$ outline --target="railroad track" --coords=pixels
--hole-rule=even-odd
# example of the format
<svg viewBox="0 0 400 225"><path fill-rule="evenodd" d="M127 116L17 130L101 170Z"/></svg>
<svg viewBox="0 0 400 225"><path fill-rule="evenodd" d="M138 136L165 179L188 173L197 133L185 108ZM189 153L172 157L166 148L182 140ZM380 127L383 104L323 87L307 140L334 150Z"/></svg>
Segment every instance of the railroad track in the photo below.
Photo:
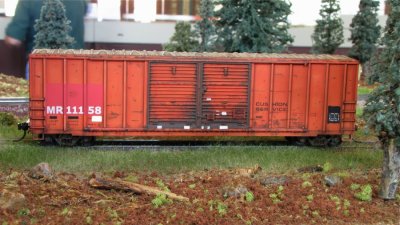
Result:
<svg viewBox="0 0 400 225"><path fill-rule="evenodd" d="M109 151L116 150L120 151L147 150L155 151L174 150L178 151L187 150L197 150L214 148L219 147L219 148L254 147L265 147L282 148L293 147L295 146L285 141L148 141L150 140L140 141L112 141L106 140L108 141L96 141L94 145L89 147L80 147L84 149L102 150ZM335 147L330 147L326 149L331 150L346 150L359 148L364 149L370 149L374 148L373 143L357 143L349 141L345 141L341 146ZM300 146L298 150L301 150Z"/></svg>
<svg viewBox="0 0 400 225"><path fill-rule="evenodd" d="M29 98L27 97L0 97L0 104L16 104L29 103Z"/></svg>
<svg viewBox="0 0 400 225"><path fill-rule="evenodd" d="M243 147L243 148L260 147L280 149L296 147L301 151L303 147L296 146L285 141L176 141L142 140L98 140L91 146L76 146L75 149L84 150L120 151L133 151L137 150L156 151L174 151L197 150L203 150L219 148L224 149ZM326 147L327 150L344 151L354 149L372 149L376 148L373 142L358 142L347 140L337 147ZM47 144L42 147L59 147L56 145L49 145ZM11 138L6 140L0 140L4 142L13 142ZM306 146L303 148L323 148L321 147L314 147ZM25 140L29 142L33 140Z"/></svg>
<svg viewBox="0 0 400 225"><path fill-rule="evenodd" d="M19 117L23 117L28 116L29 112L29 98L25 97L3 97L1 98L0 99L0 112L8 112L13 114Z"/></svg>

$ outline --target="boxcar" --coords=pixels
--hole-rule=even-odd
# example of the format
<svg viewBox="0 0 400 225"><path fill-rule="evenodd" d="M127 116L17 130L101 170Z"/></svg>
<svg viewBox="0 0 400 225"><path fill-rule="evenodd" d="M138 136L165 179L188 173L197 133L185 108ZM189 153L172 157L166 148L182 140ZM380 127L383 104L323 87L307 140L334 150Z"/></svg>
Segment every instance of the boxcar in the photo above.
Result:
<svg viewBox="0 0 400 225"><path fill-rule="evenodd" d="M34 134L35 140L54 141L61 145L88 144L96 137L147 137L167 138L217 136L279 136L295 142L303 144L336 146L340 144L342 135L351 135L355 129L355 117L358 70L358 62L345 56L290 54L207 53L194 53L88 50L53 50L39 49L30 54L30 132Z"/></svg>

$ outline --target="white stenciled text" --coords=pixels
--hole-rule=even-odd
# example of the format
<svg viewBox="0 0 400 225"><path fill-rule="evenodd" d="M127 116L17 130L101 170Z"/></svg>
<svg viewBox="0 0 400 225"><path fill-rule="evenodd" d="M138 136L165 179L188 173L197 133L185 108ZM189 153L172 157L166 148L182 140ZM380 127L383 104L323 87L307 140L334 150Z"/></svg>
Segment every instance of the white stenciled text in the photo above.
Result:
<svg viewBox="0 0 400 225"><path fill-rule="evenodd" d="M83 106L66 106L64 110L63 106L47 106L46 108L46 112L48 115L53 114L64 114L64 113L68 115L82 115L86 113L89 115L101 115L102 113L102 107L98 106L88 106L86 111Z"/></svg>

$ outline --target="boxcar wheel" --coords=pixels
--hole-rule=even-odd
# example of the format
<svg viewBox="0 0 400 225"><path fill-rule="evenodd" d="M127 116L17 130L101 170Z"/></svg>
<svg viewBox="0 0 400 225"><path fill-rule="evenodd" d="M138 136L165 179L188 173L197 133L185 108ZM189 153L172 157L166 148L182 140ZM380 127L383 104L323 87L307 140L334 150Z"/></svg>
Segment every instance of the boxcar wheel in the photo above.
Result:
<svg viewBox="0 0 400 225"><path fill-rule="evenodd" d="M342 143L342 139L340 135L333 135L335 136L330 136L328 139L328 143L326 144L330 147L337 147Z"/></svg>
<svg viewBox="0 0 400 225"><path fill-rule="evenodd" d="M288 142L293 145L300 146L306 146L307 144L307 138L305 137L285 137Z"/></svg>
<svg viewBox="0 0 400 225"><path fill-rule="evenodd" d="M63 146L70 147L74 146L79 142L81 138L79 137L74 136L67 134L62 134L55 136L55 138L54 139L58 145Z"/></svg>
<svg viewBox="0 0 400 225"><path fill-rule="evenodd" d="M40 141L40 144L45 146L50 145L54 145L54 138L50 135L44 135L43 133L43 140Z"/></svg>
<svg viewBox="0 0 400 225"><path fill-rule="evenodd" d="M323 147L328 145L328 137L326 136L315 136L317 137L312 137L308 138L308 141L311 146L316 147Z"/></svg>
<svg viewBox="0 0 400 225"><path fill-rule="evenodd" d="M81 140L81 145L87 147L91 146L93 145L95 141L95 137L90 137L91 136L87 137L82 137Z"/></svg>

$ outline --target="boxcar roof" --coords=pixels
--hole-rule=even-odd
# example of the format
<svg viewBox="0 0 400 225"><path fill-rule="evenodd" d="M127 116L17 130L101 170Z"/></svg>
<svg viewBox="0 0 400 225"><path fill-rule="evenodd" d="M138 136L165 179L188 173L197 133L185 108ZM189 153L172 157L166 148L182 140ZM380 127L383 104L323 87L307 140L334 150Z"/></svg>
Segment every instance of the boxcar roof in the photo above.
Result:
<svg viewBox="0 0 400 225"><path fill-rule="evenodd" d="M266 58L289 59L328 60L336 60L357 61L345 55L310 54L287 54L269 53L271 54L263 53L231 53L209 52L178 52L156 51L147 51L125 50L90 50L58 49L35 49L32 54L41 55L65 55L88 56L99 56L103 55L114 56L133 56L146 57L150 56L157 57L182 57L205 58L233 58L237 59L244 58L253 58L257 59Z"/></svg>

